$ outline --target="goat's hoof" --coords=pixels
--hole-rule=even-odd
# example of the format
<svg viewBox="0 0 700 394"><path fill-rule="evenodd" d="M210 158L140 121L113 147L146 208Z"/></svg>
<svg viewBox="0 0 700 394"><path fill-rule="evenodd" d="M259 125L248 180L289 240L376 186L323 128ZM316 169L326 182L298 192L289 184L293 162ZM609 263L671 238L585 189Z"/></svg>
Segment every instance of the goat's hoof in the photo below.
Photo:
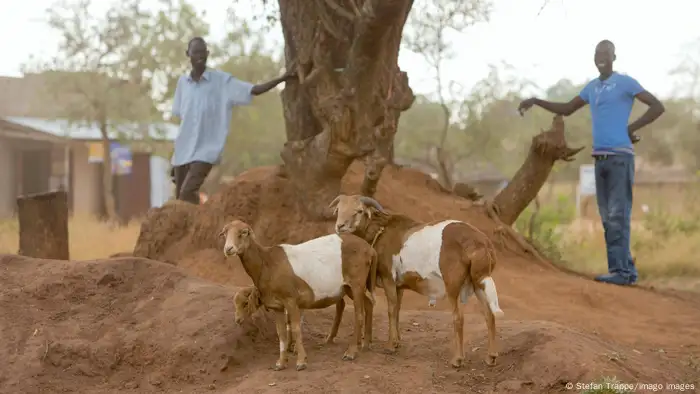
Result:
<svg viewBox="0 0 700 394"><path fill-rule="evenodd" d="M363 341L361 345L361 350L370 350L371 348L371 341Z"/></svg>
<svg viewBox="0 0 700 394"><path fill-rule="evenodd" d="M325 338L324 343L325 345L329 345L334 344L335 337L331 337L330 335Z"/></svg>
<svg viewBox="0 0 700 394"><path fill-rule="evenodd" d="M299 371L305 370L307 368L307 364L305 363L300 363L296 364L296 370Z"/></svg>
<svg viewBox="0 0 700 394"><path fill-rule="evenodd" d="M280 371L286 369L286 365L282 363L278 362L271 368L275 371Z"/></svg>
<svg viewBox="0 0 700 394"><path fill-rule="evenodd" d="M484 361L486 365L490 366L494 366L496 363L497 354L488 354Z"/></svg>
<svg viewBox="0 0 700 394"><path fill-rule="evenodd" d="M461 368L463 365L463 358L461 357L454 357L450 363L453 368Z"/></svg>
<svg viewBox="0 0 700 394"><path fill-rule="evenodd" d="M352 361L356 359L357 355L357 351L346 351L342 358L343 361Z"/></svg>

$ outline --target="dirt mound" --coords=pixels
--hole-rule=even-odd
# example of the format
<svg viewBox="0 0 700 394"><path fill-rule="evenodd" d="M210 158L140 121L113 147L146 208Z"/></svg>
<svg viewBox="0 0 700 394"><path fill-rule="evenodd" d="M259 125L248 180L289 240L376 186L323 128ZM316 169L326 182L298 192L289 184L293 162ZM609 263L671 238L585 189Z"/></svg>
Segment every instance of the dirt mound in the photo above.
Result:
<svg viewBox="0 0 700 394"><path fill-rule="evenodd" d="M468 342L464 369L454 370L449 365L451 338L451 315L438 312L420 312L407 310L401 314L401 327L405 344L396 356L388 356L377 350L362 353L356 362L348 363L340 360L343 348L351 336L351 329L345 323L340 326L338 343L326 347L316 346L309 353L309 370L302 375L292 371L274 372L267 369L265 364L246 365L245 378L231 383L228 393L328 392L367 393L437 392L444 393L493 393L516 392L522 393L573 392L565 387L567 383L588 383L599 382L602 376L615 377L623 383L690 382L692 371L672 370L667 359L657 351L627 347L580 330L552 322L511 320L499 325L499 334L502 351L496 367L486 368L483 361L486 338L485 325L478 312L465 315L465 338ZM333 316L330 310L307 312L308 327L304 334L307 341L320 343L330 328ZM384 313L377 313L375 331L380 338L387 338L387 321ZM261 350L261 359L275 360L275 346ZM351 312L345 311L344 320L352 318ZM375 341L374 348L383 344ZM342 374L330 372L342 370Z"/></svg>
<svg viewBox="0 0 700 394"><path fill-rule="evenodd" d="M198 206L177 202L170 202L158 209L151 210L143 225L133 255L163 261L176 263L206 249L220 249L221 245L217 235L224 224L234 218L238 218L252 225L257 237L265 244L302 242L332 232L333 221L309 221L300 214L294 204L293 188L288 179L278 176L278 167L260 167L242 174L203 204ZM388 209L407 214L421 221L452 218L468 220L485 232L492 232L497 225L485 215L482 208L473 206L473 201L458 197L446 191L434 180L424 173L411 169L396 167L386 167L377 189L376 198ZM355 193L359 190L363 175L362 163L354 163L343 180L342 193ZM495 236L503 248L523 253L516 244Z"/></svg>
<svg viewBox="0 0 700 394"><path fill-rule="evenodd" d="M407 214L421 221L452 218L468 221L492 237L499 250L499 267L494 275L507 320L499 324L503 356L494 369L484 368L481 351L470 353L468 368L455 372L447 367L452 318L439 310L448 308L445 301L429 312L426 298L410 292L405 292L401 318L404 346L396 356L389 356L371 351L352 364L339 361L340 348L322 349L309 344L310 370L303 375L291 370L275 374L265 368L275 360L277 348L272 341L259 351L260 361L252 361L239 367L244 379L232 379L227 385L233 392L402 392L408 389L424 392L506 392L563 392L567 381L590 382L603 376L615 376L626 382L651 382L652 378L665 382L690 382L700 376L698 328L700 324L700 300L695 296L661 293L639 288L623 288L597 283L580 276L569 275L550 265L537 264L517 243L501 234L496 223L487 216L483 208L444 190L428 175L409 169L385 168L375 196L386 208ZM224 260L217 234L225 223L235 217L252 224L262 243L297 243L331 232L333 222L306 222L293 205L292 187L287 179L279 176L275 166L248 171L200 207L175 203L151 212L135 248L135 255L172 262L191 273L219 283L237 285L250 284L237 259ZM485 326L473 301L467 307L468 349L484 347ZM331 309L309 313L306 338L320 342L330 326ZM387 339L384 297L379 296L375 320L375 343ZM344 179L342 192L354 193L359 189L363 171L362 164L354 164ZM349 333L348 324L341 324L341 332ZM343 368L343 375L331 373Z"/></svg>
<svg viewBox="0 0 700 394"><path fill-rule="evenodd" d="M233 286L251 283L237 259L224 259L217 233L227 221L238 217L252 224L261 243L297 243L331 232L333 222L306 222L292 205L292 186L272 166L249 171L201 206L173 202L150 212L133 253L171 264L133 257L83 262L36 260L10 256L0 257L0 350L5 356L0 362L0 392L184 392L193 393L306 392L383 393L420 392L567 392L566 382L590 383L609 375L626 382L700 383L700 339L700 298L686 294L661 293L639 288L621 288L566 274L550 265L536 264L515 242L500 235L497 224L487 217L483 208L443 190L433 179L417 171L397 168L386 168L375 197L386 207L424 221L450 218L467 220L492 237L499 248L499 267L494 274L506 320L497 323L502 355L491 369L482 364L487 330L475 301L465 307L466 368L454 370L447 365L451 346L452 319L443 300L431 310L426 298L410 292L404 294L401 317L402 346L396 355L386 355L380 350L364 351L355 362L344 362L340 359L351 333L352 307L347 307L336 345L320 346L331 325L334 309L305 312L304 338L309 357L309 370L273 372L267 368L276 361L278 348L270 318L263 313L240 328L234 324ZM388 336L385 299L380 295L375 315L373 348L380 349ZM343 183L344 193L358 191L362 176L362 164L354 164ZM189 278L186 273L209 280Z"/></svg>
<svg viewBox="0 0 700 394"><path fill-rule="evenodd" d="M261 316L241 326L234 324L233 290L190 277L171 265L140 258L121 258L97 261L71 262L33 259L7 255L0 258L0 341L0 393L68 392L89 393L129 391L142 392L161 391L170 392L179 391L182 386L205 389L216 381L229 366L243 363L254 355L256 344L262 341L268 344L275 336L273 324Z"/></svg>

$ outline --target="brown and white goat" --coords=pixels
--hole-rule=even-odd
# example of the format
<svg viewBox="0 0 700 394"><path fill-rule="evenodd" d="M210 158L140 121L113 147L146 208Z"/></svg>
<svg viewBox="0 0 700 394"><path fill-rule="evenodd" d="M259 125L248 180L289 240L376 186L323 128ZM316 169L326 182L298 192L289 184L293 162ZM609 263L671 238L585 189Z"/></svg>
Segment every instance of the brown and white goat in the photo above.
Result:
<svg viewBox="0 0 700 394"><path fill-rule="evenodd" d="M263 305L261 296L259 290L254 286L249 286L237 291L234 297L235 311L235 322L240 325L245 320L249 318L260 309L269 310ZM345 302L342 298L336 305L336 314L331 331L324 341L328 344L332 343L336 337L345 307ZM288 340L287 352L292 352L296 354L295 345L291 330L291 323L289 318L289 314L285 311L286 321L286 329ZM303 329L304 321L303 311L300 318L300 325Z"/></svg>
<svg viewBox="0 0 700 394"><path fill-rule="evenodd" d="M280 357L273 369L278 370L286 368L288 343L287 326L287 313L291 324L291 332L295 340L297 356L296 370L306 369L307 358L300 328L301 309L320 309L342 302L345 294L353 300L355 312L355 340L350 343L343 357L344 361L357 358L359 346L365 347L370 336L361 337L362 325L365 317L365 329L371 330L371 321L374 299L374 289L376 274L376 254L373 248L361 238L350 234L332 234L295 245L283 244L266 247L257 243L251 226L237 219L222 228L220 236L225 238L224 253L227 257L237 255L260 294L261 303L268 309L275 311L277 333L280 341Z"/></svg>
<svg viewBox="0 0 700 394"><path fill-rule="evenodd" d="M357 195L339 195L330 205L337 217L335 231L339 234L355 234L372 243L378 255L377 285L383 287L387 297L389 321L389 350L396 349L399 344L398 318L404 288L429 297L431 306L435 305L436 300L447 298L452 306L455 352L451 361L452 367L461 367L464 358L463 341L463 316L459 302L466 303L470 294L474 293L482 306L488 330L488 353L485 361L489 365L495 364L497 353L495 317L504 315L499 306L495 283L491 276L496 263L494 247L485 234L469 224L455 220L445 220L426 223L420 223L404 215L387 213L375 199Z"/></svg>

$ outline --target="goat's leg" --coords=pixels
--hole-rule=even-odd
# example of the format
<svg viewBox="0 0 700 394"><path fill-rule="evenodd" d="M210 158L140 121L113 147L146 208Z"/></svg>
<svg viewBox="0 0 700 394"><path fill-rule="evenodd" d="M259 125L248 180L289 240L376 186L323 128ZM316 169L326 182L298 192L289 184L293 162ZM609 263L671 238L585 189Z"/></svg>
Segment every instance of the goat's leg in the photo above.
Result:
<svg viewBox="0 0 700 394"><path fill-rule="evenodd" d="M397 337L400 344L401 338L401 334L400 330L398 326L398 318L402 304L402 300L404 292L404 289L398 288L397 289L397 300L396 307L397 333Z"/></svg>
<svg viewBox="0 0 700 394"><path fill-rule="evenodd" d="M303 344L303 340L300 325L301 312L298 306L295 302L285 305L290 317L293 335L296 341L297 360L296 365L297 372L306 369L307 365L307 356Z"/></svg>
<svg viewBox="0 0 700 394"><path fill-rule="evenodd" d="M475 294L481 305L482 310L488 330L488 352L484 362L490 366L495 365L498 356L495 321L495 316L489 305L489 300L485 291L477 287Z"/></svg>
<svg viewBox="0 0 700 394"><path fill-rule="evenodd" d="M448 297L452 307L453 325L454 332L453 339L453 344L454 354L451 361L451 367L458 368L462 366L464 358L463 339L463 330L464 320L460 304L459 303L459 294L449 294Z"/></svg>
<svg viewBox="0 0 700 394"><path fill-rule="evenodd" d="M363 335L361 348L364 350L369 350L372 341L372 337L373 309L374 305L372 301L369 297L365 296L364 299L364 313L365 317L364 324L364 335Z"/></svg>
<svg viewBox="0 0 700 394"><path fill-rule="evenodd" d="M345 301L342 297L335 306L336 308L336 312L331 330L329 334L325 340L325 344L332 344L337 334L342 318L344 311L345 305Z"/></svg>
<svg viewBox="0 0 700 394"><path fill-rule="evenodd" d="M291 321L288 313L285 310L286 322L286 331L287 333L288 343L287 352L295 354L296 352L296 342L292 334L291 327Z"/></svg>
<svg viewBox="0 0 700 394"><path fill-rule="evenodd" d="M280 355L278 360L273 369L277 371L281 370L286 368L287 364L287 357L288 341L289 339L287 335L287 319L285 311L275 312L275 317L276 327L280 345Z"/></svg>
<svg viewBox="0 0 700 394"><path fill-rule="evenodd" d="M399 345L398 322L399 309L400 307L398 303L397 287L392 278L388 280L385 280L385 286L384 288L387 299L388 308L389 330L389 340L385 349L385 352L390 354L395 353Z"/></svg>
<svg viewBox="0 0 700 394"><path fill-rule="evenodd" d="M364 315L365 284L364 281L358 286L353 286L352 290L352 294L354 310L354 341L351 341L342 359L346 361L353 360L357 357L359 345L361 347L362 337L362 331Z"/></svg>

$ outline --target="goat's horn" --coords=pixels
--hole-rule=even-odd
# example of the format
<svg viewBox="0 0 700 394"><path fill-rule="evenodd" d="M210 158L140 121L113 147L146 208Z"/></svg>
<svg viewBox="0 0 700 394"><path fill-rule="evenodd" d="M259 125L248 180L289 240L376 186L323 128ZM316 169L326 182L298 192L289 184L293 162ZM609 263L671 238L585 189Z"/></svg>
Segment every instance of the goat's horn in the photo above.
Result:
<svg viewBox="0 0 700 394"><path fill-rule="evenodd" d="M328 207L330 208L334 208L339 202L341 196L339 195L330 203Z"/></svg>
<svg viewBox="0 0 700 394"><path fill-rule="evenodd" d="M375 200L369 197L362 196L358 199L365 205L369 205L373 207L379 211L383 213L386 213L381 205Z"/></svg>

